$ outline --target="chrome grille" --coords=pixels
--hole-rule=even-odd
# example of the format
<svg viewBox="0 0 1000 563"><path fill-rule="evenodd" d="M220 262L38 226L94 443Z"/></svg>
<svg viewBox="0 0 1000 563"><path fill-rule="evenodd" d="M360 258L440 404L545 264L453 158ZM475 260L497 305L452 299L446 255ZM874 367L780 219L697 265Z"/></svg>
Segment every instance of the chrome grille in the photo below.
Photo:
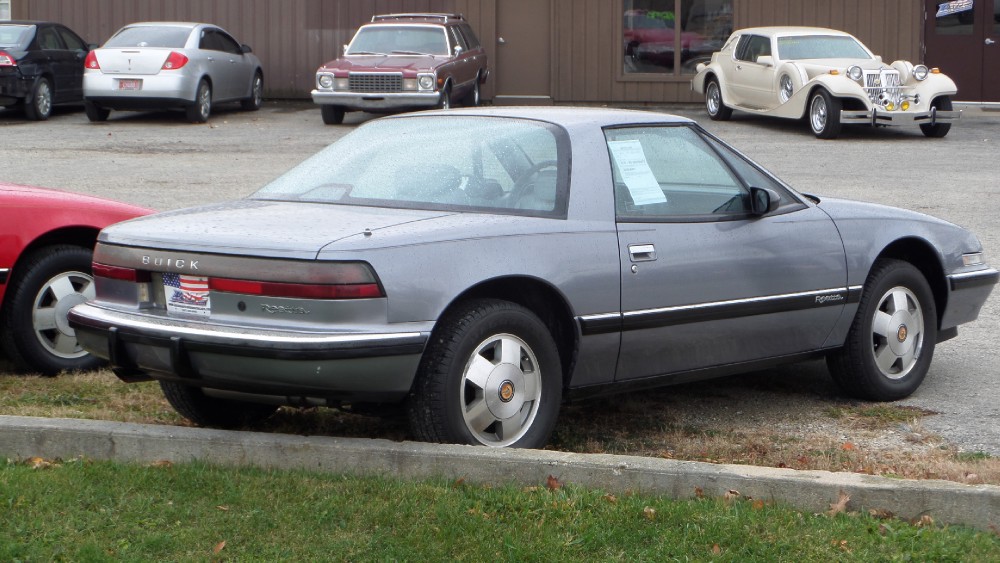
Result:
<svg viewBox="0 0 1000 563"><path fill-rule="evenodd" d="M877 105L884 106L891 102L894 106L898 107L901 99L900 76L898 71L894 70L882 70L868 71L864 71L865 89L871 101Z"/></svg>
<svg viewBox="0 0 1000 563"><path fill-rule="evenodd" d="M369 92L373 93L388 92L402 92L402 73L349 73L349 87L351 92Z"/></svg>

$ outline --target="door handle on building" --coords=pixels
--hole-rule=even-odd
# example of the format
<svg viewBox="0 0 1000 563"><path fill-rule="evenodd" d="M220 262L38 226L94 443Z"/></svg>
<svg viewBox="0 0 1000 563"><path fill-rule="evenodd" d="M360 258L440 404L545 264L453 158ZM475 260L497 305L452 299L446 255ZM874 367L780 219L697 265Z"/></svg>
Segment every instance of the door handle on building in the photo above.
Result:
<svg viewBox="0 0 1000 563"><path fill-rule="evenodd" d="M989 38L986 38L985 41L985 45L990 46L988 45L992 45L996 43L995 41Z"/></svg>

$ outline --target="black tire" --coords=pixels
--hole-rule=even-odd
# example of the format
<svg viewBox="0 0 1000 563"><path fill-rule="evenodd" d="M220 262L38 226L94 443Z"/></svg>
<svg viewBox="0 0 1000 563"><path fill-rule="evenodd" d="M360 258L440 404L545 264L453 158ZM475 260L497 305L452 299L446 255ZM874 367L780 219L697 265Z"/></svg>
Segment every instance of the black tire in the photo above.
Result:
<svg viewBox="0 0 1000 563"><path fill-rule="evenodd" d="M170 381L160 381L161 389L166 399L177 412L197 425L222 428L238 428L252 426L266 419L277 410L278 406L230 400L207 396L200 388Z"/></svg>
<svg viewBox="0 0 1000 563"><path fill-rule="evenodd" d="M321 113L324 124L329 125L339 125L343 123L345 114L345 110L342 106L328 105L321 105Z"/></svg>
<svg viewBox="0 0 1000 563"><path fill-rule="evenodd" d="M263 99L263 77L261 73L257 72L254 77L251 89L251 96L240 101L241 108L246 111L256 111L261 108Z"/></svg>
<svg viewBox="0 0 1000 563"><path fill-rule="evenodd" d="M211 99L212 96L211 87L207 81L203 79L200 82L196 91L195 101L186 107L186 116L188 120L193 123L206 123L211 113L211 108L212 104Z"/></svg>
<svg viewBox="0 0 1000 563"><path fill-rule="evenodd" d="M936 306L929 285L921 272L910 263L898 260L887 259L876 262L865 285L857 312L844 346L841 350L828 356L827 360L831 374L840 387L854 397L876 401L891 401L907 397L919 387L928 372L937 339L937 321Z"/></svg>
<svg viewBox="0 0 1000 563"><path fill-rule="evenodd" d="M84 104L85 114L90 122L103 122L107 120L110 114L110 110L102 107L90 101L85 101Z"/></svg>
<svg viewBox="0 0 1000 563"><path fill-rule="evenodd" d="M71 245L56 245L38 249L22 258L8 284L6 298L0 317L0 342L5 353L18 370L37 372L50 377L64 371L92 369L102 364L102 360L89 354L79 346L73 329L68 326L66 315L70 307L93 297L93 280L91 272L92 251L88 248Z"/></svg>
<svg viewBox="0 0 1000 563"><path fill-rule="evenodd" d="M467 94L463 101L463 105L467 107L478 107L481 103L481 89L480 80L481 76L477 73L472 90Z"/></svg>
<svg viewBox="0 0 1000 563"><path fill-rule="evenodd" d="M425 351L408 405L410 425L414 436L421 441L526 448L541 448L547 443L558 416L562 393L560 361L557 348L545 324L529 310L510 302L492 299L479 299L461 304L441 318Z"/></svg>
<svg viewBox="0 0 1000 563"><path fill-rule="evenodd" d="M834 97L824 89L820 88L811 96L808 111L808 120L811 129L816 137L822 139L834 139L839 135L842 125L840 119L842 104L839 98Z"/></svg>
<svg viewBox="0 0 1000 563"><path fill-rule="evenodd" d="M947 123L924 124L920 124L920 129L925 136L931 138L942 138L946 136L950 130L952 123ZM932 101L931 105L938 110L945 111L953 111L952 101L949 96L941 96Z"/></svg>
<svg viewBox="0 0 1000 563"><path fill-rule="evenodd" d="M51 116L53 103L53 93L51 81L47 78L41 77L35 81L29 96L25 101L24 106L24 112L26 117L31 120L38 121L46 120Z"/></svg>
<svg viewBox="0 0 1000 563"><path fill-rule="evenodd" d="M446 110L452 108L451 101L451 95L452 91L450 82L445 84L445 85L441 92L441 96L438 104L436 109L441 109Z"/></svg>
<svg viewBox="0 0 1000 563"><path fill-rule="evenodd" d="M705 88L705 100L706 110L710 118L717 121L726 121L730 119L732 115L732 108L726 106L723 100L720 86L716 79L710 78L707 82Z"/></svg>

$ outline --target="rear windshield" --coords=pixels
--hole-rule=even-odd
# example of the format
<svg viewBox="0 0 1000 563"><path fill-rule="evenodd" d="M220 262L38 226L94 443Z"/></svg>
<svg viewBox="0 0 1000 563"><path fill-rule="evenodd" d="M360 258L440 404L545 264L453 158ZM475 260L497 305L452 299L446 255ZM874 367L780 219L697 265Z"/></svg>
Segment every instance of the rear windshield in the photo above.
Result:
<svg viewBox="0 0 1000 563"><path fill-rule="evenodd" d="M136 26L123 28L105 43L103 47L117 48L138 47L183 48L186 44L192 29L170 26L157 27L153 26Z"/></svg>
<svg viewBox="0 0 1000 563"><path fill-rule="evenodd" d="M358 30L347 51L347 55L380 54L414 54L449 55L448 43L444 28L437 26L426 26L376 25L363 27Z"/></svg>
<svg viewBox="0 0 1000 563"><path fill-rule="evenodd" d="M852 37L842 36L829 36L818 35L814 36L794 36L778 38L779 60L823 59L847 58L852 59L871 59L870 55L860 43Z"/></svg>
<svg viewBox="0 0 1000 563"><path fill-rule="evenodd" d="M6 47L10 48L17 47L21 49L25 49L33 36L35 27L31 25L0 25L0 47Z"/></svg>
<svg viewBox="0 0 1000 563"><path fill-rule="evenodd" d="M462 211L565 218L568 195L569 173L569 146L565 131L551 124L522 119L471 116L429 116L380 119L365 124L270 183L250 197L254 199L332 203L344 205Z"/></svg>

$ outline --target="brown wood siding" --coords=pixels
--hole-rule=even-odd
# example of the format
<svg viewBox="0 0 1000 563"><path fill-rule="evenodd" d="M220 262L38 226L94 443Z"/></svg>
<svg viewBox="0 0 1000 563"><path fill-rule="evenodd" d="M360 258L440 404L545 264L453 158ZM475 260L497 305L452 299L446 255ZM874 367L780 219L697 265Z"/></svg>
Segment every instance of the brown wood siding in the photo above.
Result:
<svg viewBox="0 0 1000 563"><path fill-rule="evenodd" d="M267 97L308 98L317 66L339 55L359 25L370 20L372 14L398 12L460 12L466 15L493 61L496 49L496 11L503 8L503 0L172 0L168 2L145 0L15 0L12 4L13 19L58 20L70 26L90 42L101 43L124 24L145 20L206 21L222 26L254 49L264 66ZM627 77L622 74L622 17L620 0L552 0L550 91L555 102L632 104L701 101L690 89L688 77ZM922 20L921 4L914 0L733 0L735 28L765 25L812 25L842 29L856 35L887 62L897 59L920 60ZM496 81L493 75L483 89L484 98L492 98Z"/></svg>

